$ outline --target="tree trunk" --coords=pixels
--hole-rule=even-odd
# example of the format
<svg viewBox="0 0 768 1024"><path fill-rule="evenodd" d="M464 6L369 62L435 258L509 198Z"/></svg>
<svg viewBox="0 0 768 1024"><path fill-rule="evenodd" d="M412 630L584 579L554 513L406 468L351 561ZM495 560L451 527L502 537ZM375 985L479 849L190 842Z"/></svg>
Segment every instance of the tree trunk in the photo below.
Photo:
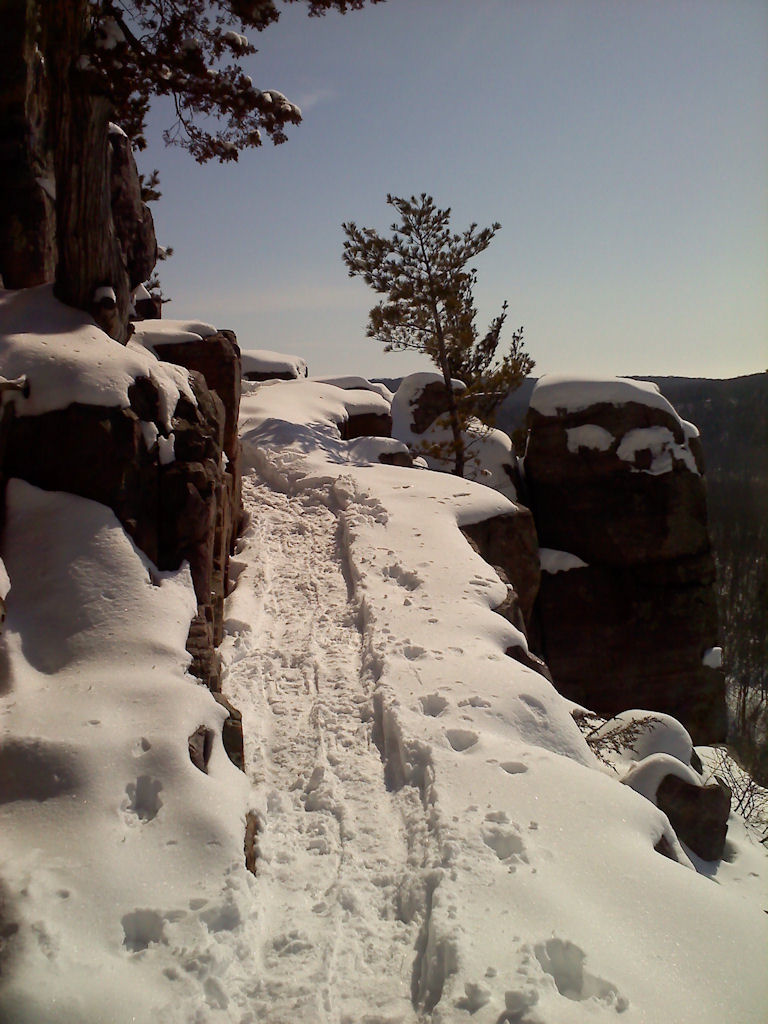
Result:
<svg viewBox="0 0 768 1024"><path fill-rule="evenodd" d="M465 463L465 449L464 440L459 419L458 409L452 384L452 379L447 361L443 360L441 367L447 393L448 414L454 445L454 466L453 473L460 477L464 477Z"/></svg>
<svg viewBox="0 0 768 1024"><path fill-rule="evenodd" d="M460 477L464 477L465 461L465 446L459 418L458 409L452 384L452 379L445 347L444 335L436 300L432 297L432 313L438 347L438 353L439 363L445 384L449 421L453 438L454 452L454 466L453 473Z"/></svg>
<svg viewBox="0 0 768 1024"><path fill-rule="evenodd" d="M63 303L89 311L110 336L123 343L128 341L130 294L128 274L115 230L111 207L108 126L113 111L108 99L91 91L94 83L87 69L81 68L80 61L89 27L89 3L85 0L53 0L44 19L47 69L50 79L51 104L50 121L56 182L56 218L58 253L55 294Z"/></svg>

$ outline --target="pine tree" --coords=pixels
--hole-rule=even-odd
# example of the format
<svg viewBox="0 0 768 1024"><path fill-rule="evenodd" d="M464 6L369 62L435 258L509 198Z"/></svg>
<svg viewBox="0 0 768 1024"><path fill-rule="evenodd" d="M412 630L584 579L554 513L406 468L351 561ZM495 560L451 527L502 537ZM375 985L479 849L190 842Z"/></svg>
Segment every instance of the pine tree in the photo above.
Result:
<svg viewBox="0 0 768 1024"><path fill-rule="evenodd" d="M107 141L109 121L119 121L137 149L145 148L144 128L150 104L156 96L170 97L176 117L163 135L168 143L185 147L198 162L236 160L241 149L259 146L265 136L277 144L286 140L285 127L302 121L300 110L277 90L257 88L242 68L242 59L257 51L244 32L263 30L279 18L278 0L24 0L27 32L19 58L34 53L36 87L46 108L45 136L50 140L56 189L57 295L64 303L93 311L94 292L106 289L114 295L114 308L103 326L119 340L127 341L130 286L111 214ZM282 4L302 2L312 17L333 10L342 13L384 0L282 0Z"/></svg>
<svg viewBox="0 0 768 1024"><path fill-rule="evenodd" d="M360 276L375 292L387 296L370 311L367 335L384 343L385 351L415 350L426 354L441 371L446 389L448 422L452 438L449 451L456 475L464 476L467 455L466 426L470 416L479 416L488 424L498 403L519 385L535 364L523 349L523 329L514 332L507 354L496 358L507 313L506 301L482 338L477 334L474 292L477 271L467 264L487 248L501 224L479 229L475 223L459 234L450 229L451 210L437 208L432 197L424 193L409 199L388 194L386 202L398 212L401 222L391 225L392 237L384 237L371 228L359 228L352 222L342 224L345 235L343 258L350 276ZM451 382L457 378L467 385L466 391L456 393Z"/></svg>

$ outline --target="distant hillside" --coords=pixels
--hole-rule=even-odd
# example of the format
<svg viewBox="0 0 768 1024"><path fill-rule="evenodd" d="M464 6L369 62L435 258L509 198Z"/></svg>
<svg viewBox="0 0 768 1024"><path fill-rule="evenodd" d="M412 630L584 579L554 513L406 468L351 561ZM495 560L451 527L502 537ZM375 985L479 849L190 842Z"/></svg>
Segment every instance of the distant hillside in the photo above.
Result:
<svg viewBox="0 0 768 1024"><path fill-rule="evenodd" d="M700 431L705 454L707 479L709 483L719 480L768 481L768 372L724 380L672 377L644 377L657 383L662 393L675 407L682 417L696 424Z"/></svg>

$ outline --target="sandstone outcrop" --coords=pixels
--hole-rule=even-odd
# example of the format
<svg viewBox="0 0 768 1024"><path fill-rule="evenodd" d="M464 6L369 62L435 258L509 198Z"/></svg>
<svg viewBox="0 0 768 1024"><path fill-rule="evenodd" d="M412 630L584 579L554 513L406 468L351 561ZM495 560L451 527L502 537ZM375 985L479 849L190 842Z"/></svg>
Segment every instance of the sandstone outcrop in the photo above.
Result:
<svg viewBox="0 0 768 1024"><path fill-rule="evenodd" d="M268 350L252 350L241 353L241 371L243 380L259 383L274 380L292 380L306 378L308 374L308 368L306 362L301 357L286 355Z"/></svg>
<svg viewBox="0 0 768 1024"><path fill-rule="evenodd" d="M105 331L125 345L129 337L126 327L132 289L151 275L157 253L152 216L142 199L140 182L127 137L117 126L108 124L114 108L102 89L90 90L87 69L72 63L63 39L75 39L84 28L73 5L44 6L30 0L10 0L4 4L0 51L0 271L5 288L26 288L56 281L57 294L76 307L86 309Z"/></svg>
<svg viewBox="0 0 768 1024"><path fill-rule="evenodd" d="M197 544L200 549L199 563L204 570L195 582L199 608L191 626L188 647L193 657L193 671L215 691L220 691L220 665L215 651L223 637L223 603L228 591L228 563L240 526L242 516L240 450L237 423L241 391L240 352L234 333L226 330L192 341L177 342L155 339L153 347L159 357L201 375L220 411L220 431L215 480L206 476L213 471L213 461L193 429L176 435L177 458L187 459L203 485L202 490L189 487L183 467L168 482L169 503L179 507L181 518L191 524L191 533L186 539L188 544ZM177 557L186 557L179 548Z"/></svg>
<svg viewBox="0 0 768 1024"><path fill-rule="evenodd" d="M343 440L351 440L361 437L391 437L392 427L392 418L390 413L359 413L350 415L347 420L340 424L339 429Z"/></svg>
<svg viewBox="0 0 768 1024"><path fill-rule="evenodd" d="M118 126L111 126L109 134L110 183L112 213L116 232L129 278L130 290L134 289L150 277L157 261L157 246L152 215L148 207L142 200L139 176L129 139Z"/></svg>
<svg viewBox="0 0 768 1024"><path fill-rule="evenodd" d="M129 408L79 402L35 414L15 414L13 402L4 403L3 447L0 474L3 478L18 477L44 489L68 491L111 507L137 545L161 571L176 569L188 560L199 608L191 626L188 647L193 659L191 670L214 691L220 690L220 670L216 649L223 636L223 602L228 589L228 562L240 524L239 444L236 431L239 384L236 341L222 334L207 340L205 368L228 405L194 368L187 370L194 400L181 396L173 412L169 430L162 425L161 398L156 385L149 377L137 377L128 389ZM194 364L198 355L195 345L184 344L174 360Z"/></svg>
<svg viewBox="0 0 768 1024"><path fill-rule="evenodd" d="M490 518L478 523L462 526L462 532L486 562L502 570L503 576L511 585L515 591L526 631L530 628L535 601L539 590L541 576L536 529L531 511L523 505L516 505L512 512Z"/></svg>
<svg viewBox="0 0 768 1024"><path fill-rule="evenodd" d="M53 280L56 262L55 219L55 187L53 183L53 157L46 131L47 107L47 90L42 56L34 43L37 12L34 4L17 1L3 5L3 21L0 36L0 273L6 288L28 287Z"/></svg>
<svg viewBox="0 0 768 1024"><path fill-rule="evenodd" d="M526 484L541 547L575 557L569 567L543 573L536 609L542 652L562 693L599 713L610 716L630 704L668 713L682 721L697 743L719 741L725 738L726 721L723 672L706 655L717 646L718 629L712 554L708 534L702 460L696 429L684 423L653 386L627 380L577 381L543 378L534 390L528 415L529 437L525 465Z"/></svg>
<svg viewBox="0 0 768 1024"><path fill-rule="evenodd" d="M448 391L441 375L433 372L419 372L404 378L392 400L392 435L409 446L413 453L423 458L430 468L451 473L455 466L455 444L448 414ZM499 430L489 426L476 417L463 396L466 389L460 381L453 381L452 386L458 408L464 454L464 477L497 490L513 501L517 500L516 458L510 437Z"/></svg>
<svg viewBox="0 0 768 1024"><path fill-rule="evenodd" d="M731 790L718 778L711 784L697 786L671 773L662 779L656 791L656 805L666 813L677 836L693 853L707 861L714 861L722 858L724 851L731 804Z"/></svg>
<svg viewBox="0 0 768 1024"><path fill-rule="evenodd" d="M241 392L240 351L234 331L222 330L214 334L191 341L175 342L172 337L152 339L152 348L161 360L183 366L199 373L203 376L209 389L216 392L223 404L225 417L223 439L224 451L230 461L237 459L239 447L237 423Z"/></svg>

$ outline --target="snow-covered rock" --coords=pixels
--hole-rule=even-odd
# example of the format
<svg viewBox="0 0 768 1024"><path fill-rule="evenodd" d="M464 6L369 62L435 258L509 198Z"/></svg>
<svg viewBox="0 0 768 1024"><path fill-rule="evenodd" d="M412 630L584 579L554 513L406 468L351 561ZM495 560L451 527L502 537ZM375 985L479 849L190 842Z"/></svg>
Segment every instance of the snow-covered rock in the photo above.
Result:
<svg viewBox="0 0 768 1024"><path fill-rule="evenodd" d="M260 382L275 379L291 380L307 377L307 365L305 360L298 356L288 355L267 350L246 350L241 353L242 365L242 375L244 380Z"/></svg>
<svg viewBox="0 0 768 1024"><path fill-rule="evenodd" d="M393 436L407 444L431 468L450 472L454 463L452 452L453 439L447 416L447 393L442 375L432 372L418 372L403 379L392 401ZM517 496L513 480L516 460L510 438L501 431L487 426L475 418L469 418L463 433L465 449L465 478L493 487L514 501ZM466 386L460 381L452 381L453 390L459 395Z"/></svg>
<svg viewBox="0 0 768 1024"><path fill-rule="evenodd" d="M236 342L217 334L204 341L189 328L205 329L201 324L145 321L137 340L124 347L105 335L86 314L58 303L48 287L0 294L0 359L4 368L26 378L24 390L1 390L0 401L14 404L14 414L6 423L1 472L47 489L66 491L110 506L140 549L162 569L174 569L187 559L200 604L189 638L195 673L215 686L218 667L213 647L220 641L228 556L240 520L237 421L240 380ZM204 373L206 379L172 362L161 362L149 346L150 339L172 359ZM224 406L206 386L207 378L223 399ZM159 344L182 335L180 344Z"/></svg>
<svg viewBox="0 0 768 1024"><path fill-rule="evenodd" d="M525 461L525 480L542 552L543 576L538 605L546 659L562 691L581 704L609 716L631 703L678 717L698 742L724 739L726 723L723 673L701 654L717 645L718 631L713 561L707 527L706 498L697 432L683 421L654 384L625 378L542 377L533 389L528 417L530 431Z"/></svg>

